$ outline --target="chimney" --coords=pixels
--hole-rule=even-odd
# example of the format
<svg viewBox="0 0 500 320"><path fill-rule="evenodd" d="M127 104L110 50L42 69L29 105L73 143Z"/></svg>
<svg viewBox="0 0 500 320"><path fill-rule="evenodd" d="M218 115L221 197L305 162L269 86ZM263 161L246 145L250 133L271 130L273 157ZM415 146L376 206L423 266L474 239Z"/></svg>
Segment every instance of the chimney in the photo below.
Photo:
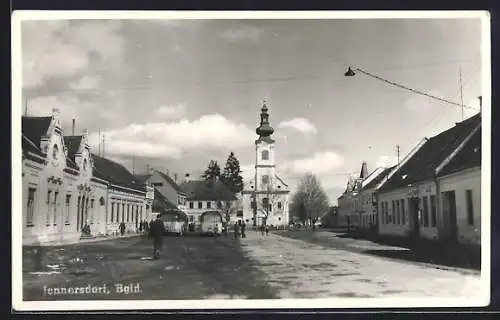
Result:
<svg viewBox="0 0 500 320"><path fill-rule="evenodd" d="M367 163L364 160L362 163L362 166L360 174L360 178L363 179L367 177L368 175Z"/></svg>
<svg viewBox="0 0 500 320"><path fill-rule="evenodd" d="M72 121L72 136L76 135L75 134L75 122L76 120L73 116Z"/></svg>

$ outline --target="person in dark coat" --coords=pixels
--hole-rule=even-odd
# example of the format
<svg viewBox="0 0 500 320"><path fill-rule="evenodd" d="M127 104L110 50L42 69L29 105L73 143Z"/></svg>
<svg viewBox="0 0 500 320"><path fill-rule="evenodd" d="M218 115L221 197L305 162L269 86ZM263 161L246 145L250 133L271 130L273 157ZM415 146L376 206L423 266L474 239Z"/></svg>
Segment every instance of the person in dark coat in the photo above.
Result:
<svg viewBox="0 0 500 320"><path fill-rule="evenodd" d="M237 238L239 237L239 227L238 223L235 223L234 226L234 237Z"/></svg>
<svg viewBox="0 0 500 320"><path fill-rule="evenodd" d="M262 224L260 227L261 234L263 237L265 230L265 229L264 225Z"/></svg>
<svg viewBox="0 0 500 320"><path fill-rule="evenodd" d="M246 225L244 221L243 221L241 225L241 237L244 238L246 237L245 231L246 227Z"/></svg>
<svg viewBox="0 0 500 320"><path fill-rule="evenodd" d="M265 229L265 233L267 237L269 234L269 228L266 224Z"/></svg>
<svg viewBox="0 0 500 320"><path fill-rule="evenodd" d="M126 228L126 226L124 222L125 221L122 221L119 226L120 234L123 236L125 232Z"/></svg>
<svg viewBox="0 0 500 320"><path fill-rule="evenodd" d="M142 233L144 225L143 221L142 220L139 224L139 233L143 234Z"/></svg>
<svg viewBox="0 0 500 320"><path fill-rule="evenodd" d="M153 247L154 259L158 259L160 254L160 250L162 249L163 237L164 231L165 233L165 228L163 223L159 217L158 217L153 221L151 222L150 233L150 237L153 238Z"/></svg>

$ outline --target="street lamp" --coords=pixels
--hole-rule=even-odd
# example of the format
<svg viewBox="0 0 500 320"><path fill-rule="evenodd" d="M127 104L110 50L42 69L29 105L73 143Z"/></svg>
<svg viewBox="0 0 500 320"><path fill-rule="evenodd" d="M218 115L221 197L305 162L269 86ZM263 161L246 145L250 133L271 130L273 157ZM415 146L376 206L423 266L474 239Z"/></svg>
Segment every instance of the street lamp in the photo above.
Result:
<svg viewBox="0 0 500 320"><path fill-rule="evenodd" d="M414 89L405 86L388 80L359 68L349 66L347 71L343 75L347 77L352 77L356 75L356 72L359 72L365 75L375 79L379 80L396 87L430 98L453 105L474 110L478 110L478 109L451 101L430 94Z"/></svg>

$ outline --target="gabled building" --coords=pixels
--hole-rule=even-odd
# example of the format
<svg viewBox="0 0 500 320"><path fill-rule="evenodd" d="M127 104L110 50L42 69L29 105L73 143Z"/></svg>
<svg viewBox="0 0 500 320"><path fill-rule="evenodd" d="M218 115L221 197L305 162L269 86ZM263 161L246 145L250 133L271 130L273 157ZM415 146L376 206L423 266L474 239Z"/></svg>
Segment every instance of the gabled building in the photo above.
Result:
<svg viewBox="0 0 500 320"><path fill-rule="evenodd" d="M361 209L362 211L359 195L363 185L363 181L368 177L368 170L366 161L362 163L360 174L357 178L349 178L346 189L341 196L337 198L339 214L338 215L338 227L357 228L361 226Z"/></svg>
<svg viewBox="0 0 500 320"><path fill-rule="evenodd" d="M134 199L138 205L147 203L145 186L129 184L123 174L110 169L118 167L124 168L114 162L91 155L86 132L79 136L64 136L59 119L59 109L54 109L50 117L22 117L22 178L23 210L23 244L30 244L52 242L70 242L78 240L82 235L83 228L88 226L91 235L106 235L110 230L108 221L114 196L119 194L119 198Z"/></svg>
<svg viewBox="0 0 500 320"><path fill-rule="evenodd" d="M360 221L361 221L360 226L361 229L366 230L377 226L377 216L378 212L377 207L377 186L383 182L387 177L391 171L395 169L395 166L387 168L382 167L375 169L362 183L362 187L358 197L359 198L359 202L361 214Z"/></svg>
<svg viewBox="0 0 500 320"><path fill-rule="evenodd" d="M192 223L196 226L200 225L202 213L215 211L219 212L223 220L226 221L226 215L234 216L236 214L237 204L237 198L233 192L225 185L220 181L209 182L204 180L191 180L188 178L180 184L180 188L185 191L186 195L187 207L185 211L188 217L190 223Z"/></svg>
<svg viewBox="0 0 500 320"><path fill-rule="evenodd" d="M402 161L388 176L387 180L378 188L379 234L408 236L431 239L450 239L450 228L455 229L454 223L449 224L441 215L441 205L442 195L438 178L440 170L457 155L464 145L481 126L481 117L480 113L431 138L422 140ZM447 221L453 221L456 217L451 217Z"/></svg>
<svg viewBox="0 0 500 320"><path fill-rule="evenodd" d="M141 175L136 175L137 178L145 183L152 185L156 190L156 191L161 193L164 198L168 199L168 201L174 204L180 211L185 211L186 207L186 195L185 191L181 189L177 182L177 176L174 174L174 178L163 172L159 170L152 170L150 173Z"/></svg>
<svg viewBox="0 0 500 320"><path fill-rule="evenodd" d="M437 178L442 201L442 205L440 213L442 229L442 238L456 240L462 243L477 244L481 244L481 133L481 129L477 128L470 138L465 140L463 146L437 169Z"/></svg>

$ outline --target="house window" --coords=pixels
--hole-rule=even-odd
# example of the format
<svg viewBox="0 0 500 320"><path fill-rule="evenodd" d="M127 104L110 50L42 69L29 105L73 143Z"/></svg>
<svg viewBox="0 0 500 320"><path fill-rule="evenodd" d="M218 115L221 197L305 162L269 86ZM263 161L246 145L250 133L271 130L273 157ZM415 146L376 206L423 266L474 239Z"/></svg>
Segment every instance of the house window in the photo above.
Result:
<svg viewBox="0 0 500 320"><path fill-rule="evenodd" d="M386 223L388 224L392 223L392 220L390 215L389 214L389 208L388 203L389 202L385 201L385 207Z"/></svg>
<svg viewBox="0 0 500 320"><path fill-rule="evenodd" d="M130 206L131 205L127 204L126 217L126 221L129 222L130 216Z"/></svg>
<svg viewBox="0 0 500 320"><path fill-rule="evenodd" d="M211 202L209 201L207 201L207 209L211 209Z"/></svg>
<svg viewBox="0 0 500 320"><path fill-rule="evenodd" d="M64 221L65 225L70 225L70 211L71 195L66 195L65 208L65 219Z"/></svg>
<svg viewBox="0 0 500 320"><path fill-rule="evenodd" d="M46 221L46 226L50 226L50 221L51 207L52 205L51 200L51 196L52 192L50 189L47 194L47 204Z"/></svg>
<svg viewBox="0 0 500 320"><path fill-rule="evenodd" d="M203 205L202 207L202 203L200 200L198 203L198 209L202 209Z"/></svg>
<svg viewBox="0 0 500 320"><path fill-rule="evenodd" d="M54 192L53 212L53 225L56 226L57 224L57 200L59 192Z"/></svg>
<svg viewBox="0 0 500 320"><path fill-rule="evenodd" d="M432 195L430 197L431 215L431 225L432 227L436 227L437 221L437 207L436 196Z"/></svg>
<svg viewBox="0 0 500 320"><path fill-rule="evenodd" d="M192 209L194 208L194 204L191 200L189 203L189 208Z"/></svg>
<svg viewBox="0 0 500 320"><path fill-rule="evenodd" d="M279 202L277 204L278 209L282 209L282 204L283 203Z"/></svg>
<svg viewBox="0 0 500 320"><path fill-rule="evenodd" d="M395 223L400 224L401 224L400 207L400 201L398 200L396 200L396 218L397 222Z"/></svg>
<svg viewBox="0 0 500 320"><path fill-rule="evenodd" d="M34 225L34 209L35 201L36 189L34 188L28 188L28 192L27 209L26 226L29 227L33 227Z"/></svg>
<svg viewBox="0 0 500 320"><path fill-rule="evenodd" d="M111 207L111 212L110 221L113 222L114 220L115 208L115 204L116 203L112 202Z"/></svg>
<svg viewBox="0 0 500 320"><path fill-rule="evenodd" d="M428 198L429 197L425 196L423 198L423 204L422 202L423 210L423 225L426 227L430 226L429 225L429 219L428 202Z"/></svg>
<svg viewBox="0 0 500 320"><path fill-rule="evenodd" d="M222 202L221 201L217 201L217 207L218 209L222 209Z"/></svg>
<svg viewBox="0 0 500 320"><path fill-rule="evenodd" d="M402 199L400 200L401 212L402 224L405 225L406 223L406 218L405 203L404 199Z"/></svg>
<svg viewBox="0 0 500 320"><path fill-rule="evenodd" d="M381 202L380 204L381 220L382 224L385 224L386 220L385 217L384 202Z"/></svg>
<svg viewBox="0 0 500 320"><path fill-rule="evenodd" d="M396 224L396 209L395 202L396 201L392 200L392 213L391 211L392 217L392 223L395 224Z"/></svg>
<svg viewBox="0 0 500 320"><path fill-rule="evenodd" d="M84 159L83 164L83 170L86 171L87 167L87 159Z"/></svg>
<svg viewBox="0 0 500 320"><path fill-rule="evenodd" d="M474 225L474 220L473 201L473 197L472 190L468 189L470 190L466 190L466 196L467 214L467 221L469 225Z"/></svg>
<svg viewBox="0 0 500 320"><path fill-rule="evenodd" d="M268 184L269 182L269 175L263 175L262 178L262 184Z"/></svg>
<svg viewBox="0 0 500 320"><path fill-rule="evenodd" d="M263 150L265 151L262 151L261 155L261 159L264 160L269 160L269 151L267 150Z"/></svg>
<svg viewBox="0 0 500 320"><path fill-rule="evenodd" d="M94 214L95 216L94 207L95 199L91 199L90 204L91 211L90 216L90 224L94 224Z"/></svg>
<svg viewBox="0 0 500 320"><path fill-rule="evenodd" d="M53 153L52 155L53 159L57 160L58 152L59 152L57 144L54 144L53 149Z"/></svg>

